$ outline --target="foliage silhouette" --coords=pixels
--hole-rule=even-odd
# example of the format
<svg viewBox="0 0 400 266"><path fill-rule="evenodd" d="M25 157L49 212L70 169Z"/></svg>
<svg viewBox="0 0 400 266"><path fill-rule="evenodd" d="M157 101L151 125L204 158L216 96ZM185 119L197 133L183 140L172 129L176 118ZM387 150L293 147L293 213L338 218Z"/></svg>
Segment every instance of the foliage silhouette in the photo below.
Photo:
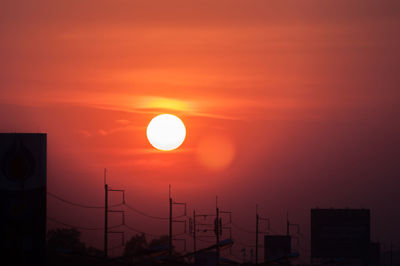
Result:
<svg viewBox="0 0 400 266"><path fill-rule="evenodd" d="M81 242L80 237L81 233L77 229L73 228L63 228L61 229L59 228L54 230L49 230L47 236L47 247L49 252L53 252L78 253L85 253L86 249L85 244Z"/></svg>

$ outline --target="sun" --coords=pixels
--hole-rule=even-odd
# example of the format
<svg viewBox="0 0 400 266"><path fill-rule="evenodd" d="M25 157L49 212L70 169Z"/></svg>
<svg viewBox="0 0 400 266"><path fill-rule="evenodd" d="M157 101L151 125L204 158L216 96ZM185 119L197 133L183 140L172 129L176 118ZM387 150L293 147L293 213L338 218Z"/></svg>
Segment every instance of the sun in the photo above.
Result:
<svg viewBox="0 0 400 266"><path fill-rule="evenodd" d="M184 123L177 116L170 114L160 114L151 120L147 127L147 137L151 145L158 150L167 151L173 150L177 148L182 144L185 139L186 133L186 129Z"/></svg>

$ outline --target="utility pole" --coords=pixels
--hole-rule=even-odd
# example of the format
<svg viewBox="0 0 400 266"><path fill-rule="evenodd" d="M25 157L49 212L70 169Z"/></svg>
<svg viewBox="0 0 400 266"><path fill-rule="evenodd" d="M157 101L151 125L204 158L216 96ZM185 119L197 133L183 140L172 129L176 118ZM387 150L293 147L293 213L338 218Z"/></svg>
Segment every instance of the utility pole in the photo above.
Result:
<svg viewBox="0 0 400 266"><path fill-rule="evenodd" d="M290 223L288 215L288 212L287 214L287 221L286 225L287 229L287 236L290 236L290 226L293 226L291 227L295 226L297 229L297 234L301 233L300 232L300 229L299 224L294 224Z"/></svg>
<svg viewBox="0 0 400 266"><path fill-rule="evenodd" d="M288 212L287 214L287 221L286 225L287 231L286 229L287 233L287 236L291 235L290 234L290 228L289 230L290 224L288 216Z"/></svg>
<svg viewBox="0 0 400 266"><path fill-rule="evenodd" d="M194 211L193 214L194 215L193 220L193 227L192 225L193 231L194 242L195 246L197 243L197 239L200 239L204 237L212 237L212 238L216 237L216 230L215 225L216 227L216 215L215 213L211 214L199 214ZM214 217L213 223L209 223L205 221L207 217ZM212 235L203 236L201 233L210 232L212 231L215 233ZM199 222L195 219L199 217L203 217L204 221L205 222ZM197 253L197 248L195 249L196 253ZM200 233L198 236L197 232L199 232Z"/></svg>
<svg viewBox="0 0 400 266"><path fill-rule="evenodd" d="M256 203L256 237L255 254L255 264L258 264L258 243L259 227L259 219L258 210L258 206Z"/></svg>
<svg viewBox="0 0 400 266"><path fill-rule="evenodd" d="M290 232L290 228L291 226L295 226L297 229L297 236L293 237L292 237L289 239L296 238L297 238L297 245L298 247L296 248L299 248L300 244L299 238L298 237L300 233L300 228L299 224L294 224L290 223L288 215L288 212L287 215L287 221L286 225L287 229L287 236L291 236Z"/></svg>
<svg viewBox="0 0 400 266"><path fill-rule="evenodd" d="M192 229L193 227L194 249L196 249L196 242L197 238L201 239L203 237L210 237L215 238L216 242L215 247L216 259L216 263L219 264L220 250L220 238L222 234L222 229L229 229L230 238L231 240L232 236L231 227L223 227L222 221L221 214L229 214L229 224L232 224L232 217L230 211L221 211L218 206L218 197L216 197L216 212L212 214L199 214L193 211L193 224ZM202 236L201 234L197 236L197 232L201 233L202 232L209 232L214 230L214 235ZM206 222L206 217L214 217L213 223ZM203 217L204 222L196 222L196 217ZM200 229L196 228L199 226Z"/></svg>
<svg viewBox="0 0 400 266"><path fill-rule="evenodd" d="M175 222L184 223L184 235L186 232L186 220L173 220L173 206L174 204L179 205L184 205L184 215L183 215L179 217L185 216L185 218L187 214L186 211L186 203L180 203L173 201L172 196L171 189L171 185L169 185L169 255L171 258L173 249L172 241L175 240L179 240L184 242L184 251L186 251L186 239L182 238L173 238L173 223Z"/></svg>
<svg viewBox="0 0 400 266"><path fill-rule="evenodd" d="M390 247L390 265L392 266L393 264L393 243L391 240Z"/></svg>
<svg viewBox="0 0 400 266"><path fill-rule="evenodd" d="M171 189L171 185L169 185L169 255L171 258L172 254L172 212L173 214L172 208L172 204Z"/></svg>
<svg viewBox="0 0 400 266"><path fill-rule="evenodd" d="M255 264L258 264L258 258L259 240L259 234L262 233L266 234L270 229L270 220L267 218L263 218L259 216L258 211L258 206L256 203L256 234L255 255ZM261 231L260 233L259 227L260 221L264 221L268 222L267 230L265 231Z"/></svg>
<svg viewBox="0 0 400 266"><path fill-rule="evenodd" d="M114 233L121 234L122 238L122 245L124 245L124 232L118 231L119 232L112 231L108 231L108 213L111 212L117 213L121 213L122 217L122 225L126 224L125 223L125 218L124 211L120 210L109 210L108 207L108 192L119 192L123 193L123 199L122 204L125 204L125 197L124 190L116 190L110 189L107 183L106 177L107 173L107 169L105 167L104 171L104 175L105 193L105 208L104 233L104 264L107 265L108 253L108 234L110 233Z"/></svg>
<svg viewBox="0 0 400 266"><path fill-rule="evenodd" d="M105 167L104 171L104 175L105 193L105 209L104 228L104 255L105 265L107 265L108 249L108 208L108 187L106 179L106 177L107 171Z"/></svg>
<svg viewBox="0 0 400 266"><path fill-rule="evenodd" d="M193 210L193 245L195 260L196 258L197 253L196 240L196 217L195 210Z"/></svg>
<svg viewBox="0 0 400 266"><path fill-rule="evenodd" d="M215 225L216 243L216 265L219 265L220 251L219 242L220 242L219 238L220 232L220 227L219 222L220 224L219 217L218 199L218 196L216 196L216 216Z"/></svg>

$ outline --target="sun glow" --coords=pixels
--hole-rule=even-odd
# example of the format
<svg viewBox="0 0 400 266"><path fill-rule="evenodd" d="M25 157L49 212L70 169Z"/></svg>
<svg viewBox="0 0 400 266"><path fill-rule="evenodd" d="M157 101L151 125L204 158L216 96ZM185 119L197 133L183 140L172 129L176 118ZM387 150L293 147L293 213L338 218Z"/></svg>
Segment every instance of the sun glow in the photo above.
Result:
<svg viewBox="0 0 400 266"><path fill-rule="evenodd" d="M149 141L152 146L159 150L166 151L174 150L180 146L183 142L185 138L186 134L186 129L183 123L177 116L169 114L162 114L153 118L150 122L147 128L147 137Z"/></svg>
<svg viewBox="0 0 400 266"><path fill-rule="evenodd" d="M143 98L142 102L143 108L154 109L165 109L183 111L188 111L191 109L188 102L175 99L159 97L151 97L147 96Z"/></svg>

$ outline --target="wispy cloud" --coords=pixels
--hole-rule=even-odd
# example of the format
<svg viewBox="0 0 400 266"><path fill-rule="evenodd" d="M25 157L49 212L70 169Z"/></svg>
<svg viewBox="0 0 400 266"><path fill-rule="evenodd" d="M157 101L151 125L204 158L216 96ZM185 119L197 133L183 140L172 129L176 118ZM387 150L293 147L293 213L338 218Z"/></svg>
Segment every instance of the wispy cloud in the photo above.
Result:
<svg viewBox="0 0 400 266"><path fill-rule="evenodd" d="M131 121L124 119L117 119L115 122L119 124L126 125L131 123Z"/></svg>
<svg viewBox="0 0 400 266"><path fill-rule="evenodd" d="M118 127L114 128L106 130L107 129L100 129L96 132L99 134L103 136L107 136L118 132L129 131L143 130L144 128L145 127L136 126L128 125L130 126Z"/></svg>
<svg viewBox="0 0 400 266"><path fill-rule="evenodd" d="M193 116L225 120L234 120L263 119L266 111L269 117L275 116L278 119L284 119L288 111L327 108L334 103L327 103L323 101L314 101L300 97L281 96L252 98L250 97L209 96L205 95L196 98L190 97L159 97L151 95L97 92L90 92L86 91L73 93L57 92L48 93L46 97L35 98L32 92L27 92L21 97L18 96L18 105L36 106L51 105L62 103L88 107L105 110L120 111L129 113L144 114L158 114L161 112L169 112ZM118 131L139 129L133 127L129 127L131 121L124 119L114 121L121 126L111 130L105 130L97 132L102 135L108 135ZM12 95L8 98L3 100L13 101Z"/></svg>
<svg viewBox="0 0 400 266"><path fill-rule="evenodd" d="M92 135L88 130L77 130L78 134L86 138L89 137L93 136Z"/></svg>

